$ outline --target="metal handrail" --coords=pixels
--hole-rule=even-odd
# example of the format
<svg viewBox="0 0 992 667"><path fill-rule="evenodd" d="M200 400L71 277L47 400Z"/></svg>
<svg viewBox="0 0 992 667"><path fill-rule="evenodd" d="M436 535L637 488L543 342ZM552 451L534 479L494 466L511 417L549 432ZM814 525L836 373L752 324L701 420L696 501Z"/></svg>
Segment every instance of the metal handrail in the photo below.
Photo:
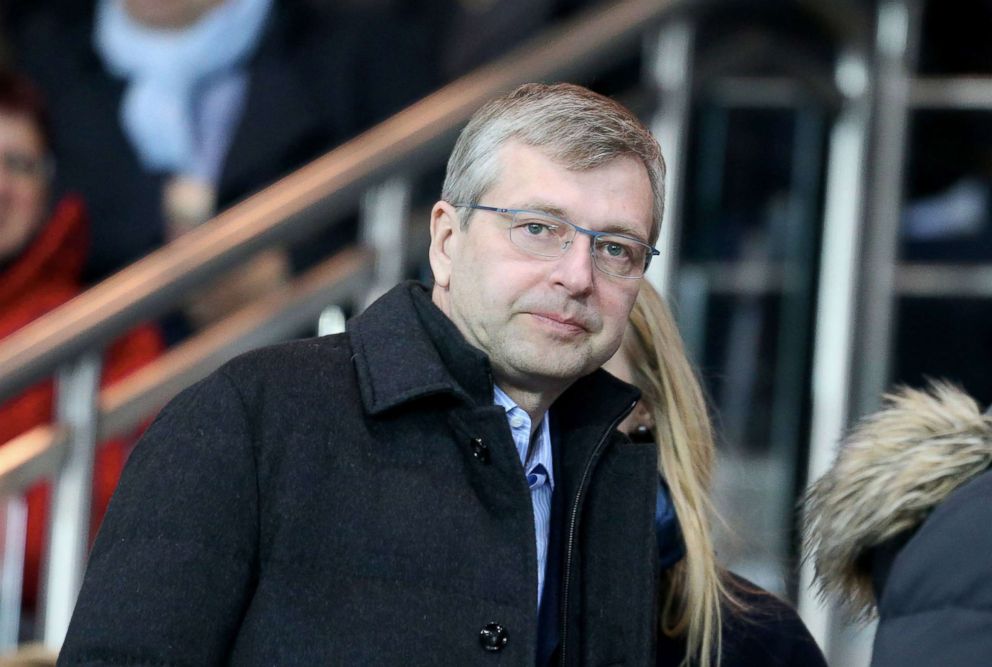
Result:
<svg viewBox="0 0 992 667"><path fill-rule="evenodd" d="M373 254L367 249L351 248L342 251L309 271L296 281L226 318L123 379L101 391L98 403L97 440L102 441L123 435L135 428L182 389L205 376L235 354L284 338L314 320L326 304L356 296L368 280ZM23 491L38 479L55 469L64 456L69 434L66 429L55 425L41 425L27 432L0 447L0 498Z"/></svg>
<svg viewBox="0 0 992 667"><path fill-rule="evenodd" d="M21 492L58 465L64 454L64 450L69 438L67 430L56 425L46 424L35 427L0 446L0 498Z"/></svg>
<svg viewBox="0 0 992 667"><path fill-rule="evenodd" d="M159 316L189 292L265 248L295 240L328 219L339 217L364 189L403 170L410 170L442 155L461 126L483 102L526 81L573 78L637 47L645 32L673 12L677 0L626 0L589 12L541 36L507 56L447 86L221 214L209 222L132 265L0 342L0 400L53 372L61 364L89 350L100 349L137 322Z"/></svg>

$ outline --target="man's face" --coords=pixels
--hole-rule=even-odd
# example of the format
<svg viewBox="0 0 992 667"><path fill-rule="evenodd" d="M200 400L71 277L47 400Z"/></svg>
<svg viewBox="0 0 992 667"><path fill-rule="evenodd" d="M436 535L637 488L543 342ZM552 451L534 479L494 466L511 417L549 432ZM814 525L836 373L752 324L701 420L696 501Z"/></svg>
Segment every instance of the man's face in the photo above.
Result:
<svg viewBox="0 0 992 667"><path fill-rule="evenodd" d="M150 28L163 29L180 29L188 27L196 23L206 12L215 7L222 4L226 0L125 0L125 9L132 19Z"/></svg>
<svg viewBox="0 0 992 667"><path fill-rule="evenodd" d="M563 257L549 260L530 255L511 243L505 218L495 213L475 210L468 228L460 229L456 209L440 201L432 212L430 259L435 278L434 300L472 344L488 354L499 382L531 391L562 390L575 380L599 367L614 354L621 341L641 281L612 277L593 268L589 236L579 234ZM512 141L500 148L500 176L479 203L494 207L545 210L590 230L622 232L648 242L652 216L652 193L646 169L635 157L622 157L589 171L570 171L543 154L540 149Z"/></svg>
<svg viewBox="0 0 992 667"><path fill-rule="evenodd" d="M45 154L44 143L40 133L28 116L0 112L0 261L11 258L21 249L43 222L47 197L47 175L45 171Z"/></svg>

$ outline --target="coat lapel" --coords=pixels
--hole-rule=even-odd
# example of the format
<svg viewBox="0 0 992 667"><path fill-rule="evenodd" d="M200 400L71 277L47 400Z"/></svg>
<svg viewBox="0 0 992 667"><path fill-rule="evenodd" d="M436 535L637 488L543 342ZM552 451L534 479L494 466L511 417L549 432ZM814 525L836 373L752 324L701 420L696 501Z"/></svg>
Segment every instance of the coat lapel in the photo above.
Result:
<svg viewBox="0 0 992 667"><path fill-rule="evenodd" d="M467 343L452 322L432 304L425 287L412 281L395 287L348 324L363 403L368 414L378 414L408 401L427 396L446 394L469 405L492 406L492 378L488 360L484 354Z"/></svg>

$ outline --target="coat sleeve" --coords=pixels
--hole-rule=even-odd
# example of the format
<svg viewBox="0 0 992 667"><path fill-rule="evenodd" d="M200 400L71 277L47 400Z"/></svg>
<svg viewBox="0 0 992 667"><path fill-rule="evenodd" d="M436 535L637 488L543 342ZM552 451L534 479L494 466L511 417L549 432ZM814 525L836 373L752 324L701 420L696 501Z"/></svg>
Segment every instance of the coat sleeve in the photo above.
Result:
<svg viewBox="0 0 992 667"><path fill-rule="evenodd" d="M124 472L90 556L88 568L59 661L59 665L144 665L177 664L208 665L225 663L252 593L257 567L258 515L258 481L248 415L238 390L222 371L181 393L162 412L135 448Z"/></svg>

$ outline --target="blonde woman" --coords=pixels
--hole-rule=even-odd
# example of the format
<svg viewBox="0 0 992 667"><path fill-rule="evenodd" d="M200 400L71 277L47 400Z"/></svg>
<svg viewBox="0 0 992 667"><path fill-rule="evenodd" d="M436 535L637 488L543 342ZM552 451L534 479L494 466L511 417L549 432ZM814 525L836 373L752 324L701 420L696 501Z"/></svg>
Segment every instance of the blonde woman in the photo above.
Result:
<svg viewBox="0 0 992 667"><path fill-rule="evenodd" d="M793 609L769 593L722 569L717 560L711 539L710 518L713 513L708 491L715 458L714 440L703 394L694 372L685 355L682 342L670 312L658 293L645 282L635 303L621 349L604 367L613 374L641 389L641 402L619 428L636 441L650 439L658 444L661 479L656 517L661 564L660 607L661 611L657 666L732 667L817 666L826 664L818 647Z"/></svg>

